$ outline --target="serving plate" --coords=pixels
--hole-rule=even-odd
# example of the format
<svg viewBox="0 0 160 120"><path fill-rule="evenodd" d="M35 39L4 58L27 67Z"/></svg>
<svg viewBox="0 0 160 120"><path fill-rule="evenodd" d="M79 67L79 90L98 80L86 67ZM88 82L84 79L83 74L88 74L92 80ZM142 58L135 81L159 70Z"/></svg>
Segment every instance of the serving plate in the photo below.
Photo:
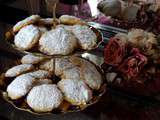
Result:
<svg viewBox="0 0 160 120"><path fill-rule="evenodd" d="M7 62L5 62L4 65L4 67L0 69L6 69L4 70L0 73L0 97L1 97L8 103L12 105L17 109L23 111L24 111L37 115L54 114L61 114L65 113L76 112L81 111L92 105L97 103L105 93L107 88L105 81L99 90L93 91L93 97L88 103L84 105L78 106L71 105L71 104L64 100L63 102L58 109L56 109L50 112L43 113L39 113L35 112L27 105L26 101L25 96L22 98L18 100L16 100L14 101L9 98L7 94L6 89L8 85L13 79L14 78L5 78L4 73L9 67ZM16 62L14 59L11 61L9 61L13 63L12 66L14 66L20 64L20 59L16 59ZM96 66L98 71L102 73L101 71L99 67ZM102 76L104 79L103 75L103 73Z"/></svg>
<svg viewBox="0 0 160 120"><path fill-rule="evenodd" d="M106 85L104 85L102 86L100 92L99 90L97 95L95 94L94 93L94 98L88 103L86 105L80 106L76 106L72 105L65 101L63 103L59 108L53 111L44 113L39 113L35 112L30 108L29 107L26 102L22 102L21 100L17 101L13 101L8 98L7 93L1 90L0 91L0 96L7 102L12 105L17 109L23 111L24 111L37 115L55 114L61 114L73 112L77 112L82 111L88 107L92 105L97 103L105 92L106 92Z"/></svg>
<svg viewBox="0 0 160 120"><path fill-rule="evenodd" d="M78 54L82 54L82 53L91 51L97 49L99 46L103 41L103 35L101 31L92 26L88 25L91 30L96 34L97 38L96 46L94 47L90 50L85 50L79 49L79 48L74 50L72 53L68 54L68 55L72 55L77 53ZM14 35L15 35L13 31L11 30L13 29L9 30L10 31L6 32L5 36L5 40L14 48L22 53L26 54L28 52L34 53L38 53L41 54L46 55L46 54L43 53L38 50L38 46L34 46L36 47L31 50L25 51L21 50L17 47L15 46L14 41ZM67 56L65 55L52 55L53 56ZM48 56L52 56L50 55L48 55Z"/></svg>

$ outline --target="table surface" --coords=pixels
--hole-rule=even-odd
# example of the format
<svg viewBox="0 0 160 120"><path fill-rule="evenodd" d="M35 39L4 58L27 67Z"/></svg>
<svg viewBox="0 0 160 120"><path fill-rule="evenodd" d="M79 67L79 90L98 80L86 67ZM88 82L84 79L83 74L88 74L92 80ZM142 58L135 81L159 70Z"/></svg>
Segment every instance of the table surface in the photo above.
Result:
<svg viewBox="0 0 160 120"><path fill-rule="evenodd" d="M145 99L141 99L134 96L130 96L122 93L118 91L108 88L105 94L98 103L90 107L85 110L80 112L61 114L53 115L55 114L47 115L40 115L42 116L33 115L30 113L18 110L1 98L0 99L0 120L54 120L52 119L59 120L159 120L160 118L160 103L156 101L153 101L147 98ZM18 57L15 51L7 45L4 41L4 34L7 30L11 28L14 22L10 22L6 16L4 17L7 19L2 19L0 18L0 66L0 72L2 72L2 68L8 66L8 67L13 65L14 64L14 60ZM101 26L97 24L93 25L102 31L106 41L108 40L107 36L110 37L116 33L116 31L112 31L110 27L107 27L108 31L104 30L104 27ZM23 14L22 18L29 14L26 12L14 12L19 14ZM0 15L4 15L1 10ZM14 16L13 19L17 14L14 15L11 16ZM17 20L14 19L13 21Z"/></svg>

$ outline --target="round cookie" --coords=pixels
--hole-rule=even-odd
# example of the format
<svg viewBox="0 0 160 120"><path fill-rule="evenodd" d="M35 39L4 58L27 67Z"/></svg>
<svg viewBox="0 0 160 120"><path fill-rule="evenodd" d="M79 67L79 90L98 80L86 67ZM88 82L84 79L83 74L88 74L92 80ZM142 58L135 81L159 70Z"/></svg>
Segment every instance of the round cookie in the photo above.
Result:
<svg viewBox="0 0 160 120"><path fill-rule="evenodd" d="M32 54L28 54L24 56L23 56L21 60L21 63L24 64L37 64L45 59L45 57L40 56L36 56Z"/></svg>
<svg viewBox="0 0 160 120"><path fill-rule="evenodd" d="M65 57L61 58L56 58L55 61L55 73L57 76L61 76L62 75L64 70L75 67L76 66L72 64L68 57Z"/></svg>
<svg viewBox="0 0 160 120"><path fill-rule="evenodd" d="M34 111L39 112L49 112L58 107L59 107L59 106L63 100L63 98L62 94L59 89L58 89L56 85L52 85L46 84L47 85L42 85L34 87L29 93L27 97L27 102L28 104Z"/></svg>
<svg viewBox="0 0 160 120"><path fill-rule="evenodd" d="M27 73L27 74L37 79L39 79L50 78L51 76L51 75L48 71L44 70L38 70L33 72Z"/></svg>
<svg viewBox="0 0 160 120"><path fill-rule="evenodd" d="M72 64L77 65L75 66L79 67L80 71L80 77L81 77L80 79L84 80L87 85L91 88L97 90L99 89L101 85L103 80L101 74L97 69L95 66L95 65L88 61L82 58L73 56L74 57L70 57L70 62L71 60ZM65 73L64 71L63 73Z"/></svg>
<svg viewBox="0 0 160 120"><path fill-rule="evenodd" d="M85 84L83 80L79 80L75 79L74 80L70 79L62 79L62 80L58 82L58 86L64 95L65 96L65 100L66 100L72 104L75 105L83 105L88 104L86 103L92 99L92 92L89 87Z"/></svg>
<svg viewBox="0 0 160 120"><path fill-rule="evenodd" d="M64 70L62 75L61 78L66 79L81 79L82 78L81 75L81 71L79 70L82 70L78 67L72 67Z"/></svg>
<svg viewBox="0 0 160 120"><path fill-rule="evenodd" d="M33 25L29 25L24 27L15 35L15 37L14 42L16 46L17 47L22 50L29 50L34 47L36 43L38 43L39 38L41 34L40 33L39 29L35 26Z"/></svg>
<svg viewBox="0 0 160 120"><path fill-rule="evenodd" d="M73 25L78 24L85 25L86 23L79 18L78 18L74 16L66 15L62 15L62 17L61 15L59 19L61 24Z"/></svg>
<svg viewBox="0 0 160 120"><path fill-rule="evenodd" d="M89 87L95 90L98 90L100 87L103 81L103 79L100 72L97 69L95 65L88 61L82 58L73 56L72 57L56 58L55 61L55 75L59 76L60 77L63 79L80 79L84 81Z"/></svg>
<svg viewBox="0 0 160 120"><path fill-rule="evenodd" d="M52 30L43 34L39 41L40 49L40 51L48 55L66 55L72 53L73 51L77 46L77 39L68 31L63 28L58 27L58 28Z"/></svg>
<svg viewBox="0 0 160 120"><path fill-rule="evenodd" d="M30 71L34 69L34 66L31 64L20 64L22 65L18 65L13 67L6 71L8 72L5 73L5 77L15 77L26 72Z"/></svg>
<svg viewBox="0 0 160 120"><path fill-rule="evenodd" d="M23 20L18 22L15 26L14 24L13 31L13 32L17 32L22 28L30 24L32 24L36 22L40 19L40 16L38 15L32 15Z"/></svg>
<svg viewBox="0 0 160 120"><path fill-rule="evenodd" d="M87 85L91 88L97 90L99 89L103 81L101 74L93 64L86 60L83 60L83 62L81 68L81 72L84 80Z"/></svg>
<svg viewBox="0 0 160 120"><path fill-rule="evenodd" d="M73 34L75 35L78 40L78 42L82 49L86 50L90 50L94 48L97 44L96 41L97 43L97 37L95 33L87 26L78 25L74 25L72 29Z"/></svg>
<svg viewBox="0 0 160 120"><path fill-rule="evenodd" d="M31 76L27 74L22 74L24 75L21 75L17 77L11 82L7 88L7 92L9 97L14 100L18 99L26 95L32 87L33 86L36 79Z"/></svg>

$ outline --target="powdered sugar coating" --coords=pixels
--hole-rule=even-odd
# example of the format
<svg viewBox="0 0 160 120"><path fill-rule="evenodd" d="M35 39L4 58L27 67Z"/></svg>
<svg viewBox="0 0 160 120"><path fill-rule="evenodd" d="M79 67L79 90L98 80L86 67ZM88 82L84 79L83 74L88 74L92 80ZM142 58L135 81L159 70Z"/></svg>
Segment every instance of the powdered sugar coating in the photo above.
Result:
<svg viewBox="0 0 160 120"><path fill-rule="evenodd" d="M39 79L50 78L51 76L51 75L48 71L44 70L38 70L33 72L27 73L27 74L35 78Z"/></svg>
<svg viewBox="0 0 160 120"><path fill-rule="evenodd" d="M34 69L34 66L31 64L20 64L22 65L18 65L13 67L6 71L8 72L5 73L5 77L14 77L26 72L30 71Z"/></svg>
<svg viewBox="0 0 160 120"><path fill-rule="evenodd" d="M72 68L65 69L63 72L62 76L60 76L64 79L81 79L82 78L81 75L81 71L79 70L82 70L78 67L70 67Z"/></svg>
<svg viewBox="0 0 160 120"><path fill-rule="evenodd" d="M40 49L40 51L48 55L66 55L72 52L73 52L73 51L77 46L77 41L75 37L69 32L63 28L58 27L58 28L52 30L43 34L39 41Z"/></svg>
<svg viewBox="0 0 160 120"><path fill-rule="evenodd" d="M56 108L59 107L59 106L63 100L63 98L62 94L59 89L58 89L56 85L52 85L46 84L47 85L42 85L34 87L30 92L27 97L27 102L28 104L34 111L39 112L47 112L51 111Z"/></svg>
<svg viewBox="0 0 160 120"><path fill-rule="evenodd" d="M55 61L55 73L57 76L61 76L63 74L63 70L64 72L65 70L70 68L75 67L71 62L68 57L63 57L65 58L56 58Z"/></svg>
<svg viewBox="0 0 160 120"><path fill-rule="evenodd" d="M74 25L73 28L73 30L72 31L77 38L80 46L83 48L81 49L88 50L92 49L97 45L96 41L97 43L97 37L95 33L87 26L78 25Z"/></svg>
<svg viewBox="0 0 160 120"><path fill-rule="evenodd" d="M24 75L21 75L17 77L11 82L7 88L7 92L9 97L14 100L17 99L18 99L26 95L32 87L35 81L35 80L36 79L31 76L26 74L22 74Z"/></svg>
<svg viewBox="0 0 160 120"><path fill-rule="evenodd" d="M88 104L86 103L92 99L92 92L89 88L84 82L85 81L74 79L75 80L69 79L62 79L62 80L58 82L58 86L63 93L65 97L65 99L69 102L74 105L81 105Z"/></svg>
<svg viewBox="0 0 160 120"><path fill-rule="evenodd" d="M79 72L76 74L80 73L80 79L84 81L89 87L95 90L98 90L100 87L103 81L101 74L97 69L95 66L95 65L88 61L79 57L71 57L70 60L72 63L73 64L77 66L78 68L79 66L79 70L75 70L75 72Z"/></svg>
<svg viewBox="0 0 160 120"><path fill-rule="evenodd" d="M55 60L55 75L59 76L63 79L80 79L84 81L89 87L95 90L101 89L100 88L103 81L101 74L97 69L95 65L90 62L79 57L71 56L73 57L57 58Z"/></svg>
<svg viewBox="0 0 160 120"><path fill-rule="evenodd" d="M28 24L32 24L36 22L40 19L40 16L38 15L32 15L23 20L18 22L13 28L13 32L17 32L22 28L25 26L30 25Z"/></svg>
<svg viewBox="0 0 160 120"><path fill-rule="evenodd" d="M38 28L37 27L32 25L28 25L28 26L23 27L15 36L14 42L17 47L23 50L28 50L35 46L35 45L38 41L40 36L40 32Z"/></svg>
<svg viewBox="0 0 160 120"><path fill-rule="evenodd" d="M81 67L82 75L86 84L91 88L94 89L98 90L100 87L102 83L103 82L102 77L100 73L95 66L91 63L85 60L83 60L83 63Z"/></svg>
<svg viewBox="0 0 160 120"><path fill-rule="evenodd" d="M21 60L21 63L24 64L37 64L45 59L45 57L40 56L36 56L32 54L28 54L24 56L23 56Z"/></svg>

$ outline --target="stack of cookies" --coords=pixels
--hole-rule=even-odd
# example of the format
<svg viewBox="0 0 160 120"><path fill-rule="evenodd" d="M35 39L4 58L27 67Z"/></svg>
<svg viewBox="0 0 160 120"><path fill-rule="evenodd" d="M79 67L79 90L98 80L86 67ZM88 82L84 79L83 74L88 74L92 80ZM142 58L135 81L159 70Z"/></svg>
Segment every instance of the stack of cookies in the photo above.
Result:
<svg viewBox="0 0 160 120"><path fill-rule="evenodd" d="M48 18L44 19L37 15L33 15L17 23L13 28L13 32L15 36L14 39L14 43L15 45L19 50L28 51L36 50L36 52L40 52L47 55L67 55L72 53L78 49L85 50L89 50L93 49L98 46L97 45L97 37L95 33L86 25L86 23L78 18L72 16L64 15L60 17L57 21L57 25L56 28L52 28L53 23L53 19L52 18Z"/></svg>
<svg viewBox="0 0 160 120"><path fill-rule="evenodd" d="M86 23L78 18L72 16L64 15L60 17L57 21L57 25L54 29L52 26L53 22L53 18L48 18L44 19L37 15L33 15L19 22L13 27L14 41L15 46L20 50L26 51L27 54L21 58L21 64L15 66L11 68L6 71L5 76L9 82L7 82L6 92L9 99L11 101L16 105L16 101L20 101L26 105L27 109L33 110L35 112L52 112L58 109L62 112L64 110L62 107L65 103L69 104L67 110L70 110L69 106L75 106L76 109L81 107L86 106L94 101L96 97L100 96L102 88L103 82L102 72L98 70L96 65L89 61L83 58L79 57L75 55L68 55L79 49L86 50L90 50L94 49L97 45L97 37L95 33L89 27ZM35 50L38 54L31 53ZM57 57L51 55L53 55L60 55Z"/></svg>

